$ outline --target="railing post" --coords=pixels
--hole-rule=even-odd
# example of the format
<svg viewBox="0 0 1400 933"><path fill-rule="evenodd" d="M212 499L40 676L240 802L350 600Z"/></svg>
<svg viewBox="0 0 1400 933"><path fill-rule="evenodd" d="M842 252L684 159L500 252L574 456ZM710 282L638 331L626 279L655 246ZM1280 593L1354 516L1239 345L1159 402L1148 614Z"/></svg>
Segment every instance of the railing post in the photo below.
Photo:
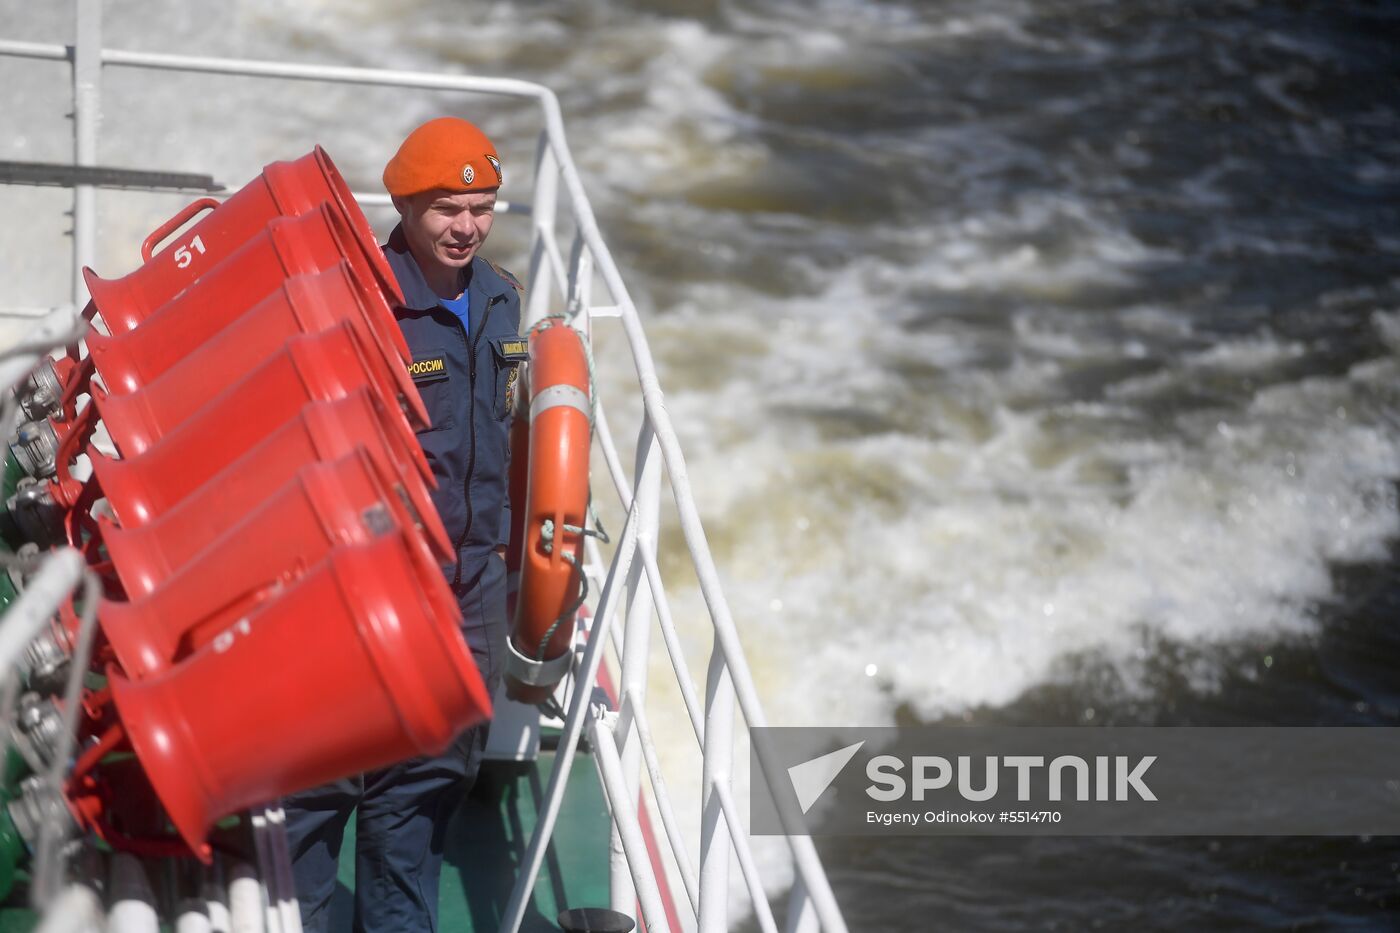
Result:
<svg viewBox="0 0 1400 933"><path fill-rule="evenodd" d="M623 526L612 562L600 593L581 667L576 669L575 685L563 731L558 742L554 764L528 847L519 860L520 869L509 899L502 910L499 930L503 933L517 933L525 916L527 900L541 869L547 844L552 834L573 763L588 701L596 681L609 631L616 613L617 588L629 572L636 553L636 515L629 514ZM659 462L648 462L647 469L659 469Z"/></svg>
<svg viewBox="0 0 1400 933"><path fill-rule="evenodd" d="M716 635L709 664L706 689L706 719L703 751L701 820L699 933L725 933L728 928L729 873L731 842L730 833L715 784L730 785L732 778L734 687L720 640Z"/></svg>
<svg viewBox="0 0 1400 933"><path fill-rule="evenodd" d="M82 166L97 165L101 109L102 31L102 0L75 0L76 26L73 58L74 144L74 164ZM75 308L81 308L88 298L81 268L94 265L96 250L96 189L91 185L75 185L73 199L73 254L71 297Z"/></svg>
<svg viewBox="0 0 1400 933"><path fill-rule="evenodd" d="M567 268L568 280L564 289L566 297L566 306L570 314L575 314L591 306L592 279L593 269L591 255L582 236L575 236L571 249L569 263ZM585 335L591 337L591 315L586 314L583 319L586 323Z"/></svg>
<svg viewBox="0 0 1400 933"><path fill-rule="evenodd" d="M794 878L788 900L784 933L818 933L820 926L818 917L807 891L806 885L800 873L794 871Z"/></svg>
<svg viewBox="0 0 1400 933"><path fill-rule="evenodd" d="M552 292L551 271L547 255L546 237L553 237L556 216L558 181L558 164L546 130L541 132L537 152L531 217L532 221L531 251L527 279L527 303L523 331L527 330L547 313Z"/></svg>
<svg viewBox="0 0 1400 933"><path fill-rule="evenodd" d="M653 607L650 588L642 582L645 555L655 558L659 520L660 470L644 468L659 452L649 419L644 416L638 436L634 473L639 480L634 492L634 508L637 513L638 530L637 549L642 560L634 561L627 582L628 607L624 633L620 696L633 705L642 705L646 701L650 629ZM620 758L628 795L627 806L638 815L641 804L640 789L641 747L633 716L625 710L619 720ZM622 870L626 865L618 858L621 846L614 826L614 838L617 843L612 853L611 900L613 909L630 914L636 899L630 876Z"/></svg>
<svg viewBox="0 0 1400 933"><path fill-rule="evenodd" d="M566 308L575 328L580 331L591 354L593 329L592 306L593 263L591 254L581 236L576 236L573 243L567 272L568 280L564 288ZM591 393L596 391L596 386L590 386Z"/></svg>
<svg viewBox="0 0 1400 933"><path fill-rule="evenodd" d="M590 722L589 733L593 743L595 763L598 769L615 828L624 841L624 851L630 854L630 860L625 860L632 871L643 920L649 933L670 933L666 912L655 875L651 872L646 843L637 814L625 803L629 792L626 788L615 743L615 734L607 723L615 722L616 713L606 713Z"/></svg>

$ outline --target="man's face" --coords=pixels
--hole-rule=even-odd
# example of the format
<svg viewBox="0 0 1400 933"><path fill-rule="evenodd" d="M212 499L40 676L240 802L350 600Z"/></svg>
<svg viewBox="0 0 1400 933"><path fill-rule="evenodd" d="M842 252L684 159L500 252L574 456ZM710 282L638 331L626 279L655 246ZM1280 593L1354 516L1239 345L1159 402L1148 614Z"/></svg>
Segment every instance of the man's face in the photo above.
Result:
<svg viewBox="0 0 1400 933"><path fill-rule="evenodd" d="M476 192L456 193L445 190L436 190L394 200L401 215L404 234L412 251L421 263L427 261L444 268L459 269L469 264L487 237L492 226L497 195L495 190Z"/></svg>

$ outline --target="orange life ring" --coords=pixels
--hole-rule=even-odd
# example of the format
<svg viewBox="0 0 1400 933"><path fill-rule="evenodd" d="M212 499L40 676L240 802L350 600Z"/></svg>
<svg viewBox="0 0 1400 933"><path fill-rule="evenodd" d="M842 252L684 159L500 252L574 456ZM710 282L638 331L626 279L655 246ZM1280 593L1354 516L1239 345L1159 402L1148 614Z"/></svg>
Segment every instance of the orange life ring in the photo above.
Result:
<svg viewBox="0 0 1400 933"><path fill-rule="evenodd" d="M524 405L517 405L511 431L512 461L510 480L512 524L507 563L508 574L518 574L518 588L510 610L513 616L505 675L507 697L518 702L539 703L547 699L570 667L574 620L582 585L584 531L588 508L591 429L588 362L581 336L571 327L552 320L534 326L529 337L529 382L528 423Z"/></svg>

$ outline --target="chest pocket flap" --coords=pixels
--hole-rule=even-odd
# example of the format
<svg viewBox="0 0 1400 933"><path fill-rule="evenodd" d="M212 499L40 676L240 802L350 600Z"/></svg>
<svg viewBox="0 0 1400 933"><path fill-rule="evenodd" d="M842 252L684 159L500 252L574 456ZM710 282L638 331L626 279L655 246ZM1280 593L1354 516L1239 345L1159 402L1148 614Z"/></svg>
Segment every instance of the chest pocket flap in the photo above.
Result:
<svg viewBox="0 0 1400 933"><path fill-rule="evenodd" d="M508 363L516 363L525 361L528 357L528 341L527 337L511 336L490 338L493 350L500 361Z"/></svg>

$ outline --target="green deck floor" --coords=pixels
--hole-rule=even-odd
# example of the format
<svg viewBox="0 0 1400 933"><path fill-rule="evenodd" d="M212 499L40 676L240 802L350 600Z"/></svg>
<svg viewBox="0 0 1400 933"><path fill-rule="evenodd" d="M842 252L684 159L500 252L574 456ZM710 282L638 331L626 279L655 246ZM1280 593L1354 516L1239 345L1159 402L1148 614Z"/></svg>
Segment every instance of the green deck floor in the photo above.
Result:
<svg viewBox="0 0 1400 933"><path fill-rule="evenodd" d="M474 790L452 816L440 889L440 928L444 931L496 931L537 819L537 808L544 795L555 758L552 752L543 752L534 764L487 762ZM565 908L609 906L608 859L609 819L596 771L589 755L581 754L572 767L563 806L521 931L557 931L557 914ZM354 872L353 819L341 851L338 892L332 908L333 930L349 931Z"/></svg>
<svg viewBox="0 0 1400 933"><path fill-rule="evenodd" d="M23 906L22 890L11 898L16 901L16 905L0 907L0 933L29 933L37 927L39 920L39 916Z"/></svg>

